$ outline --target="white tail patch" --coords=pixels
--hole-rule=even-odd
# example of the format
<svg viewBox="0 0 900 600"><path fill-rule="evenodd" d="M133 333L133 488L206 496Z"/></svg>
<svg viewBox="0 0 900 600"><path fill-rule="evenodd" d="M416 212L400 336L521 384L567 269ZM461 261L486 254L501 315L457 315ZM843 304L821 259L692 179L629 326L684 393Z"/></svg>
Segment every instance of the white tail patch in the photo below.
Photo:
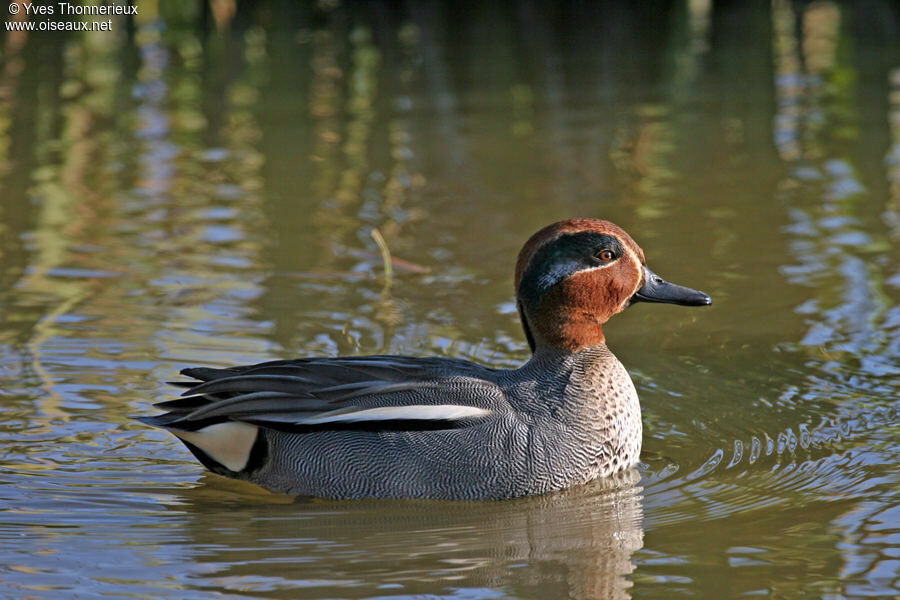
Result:
<svg viewBox="0 0 900 600"><path fill-rule="evenodd" d="M491 411L476 407L457 405L409 405L372 408L368 409L342 409L331 411L312 417L297 420L297 424L309 424L309 425L330 423L396 420L446 420L450 421L487 416Z"/></svg>
<svg viewBox="0 0 900 600"><path fill-rule="evenodd" d="M249 460L251 450L255 442L258 427L250 424L239 422L224 422L205 427L196 431L184 431L175 429L169 430L175 435L199 448L211 458L231 471L238 472L245 468Z"/></svg>

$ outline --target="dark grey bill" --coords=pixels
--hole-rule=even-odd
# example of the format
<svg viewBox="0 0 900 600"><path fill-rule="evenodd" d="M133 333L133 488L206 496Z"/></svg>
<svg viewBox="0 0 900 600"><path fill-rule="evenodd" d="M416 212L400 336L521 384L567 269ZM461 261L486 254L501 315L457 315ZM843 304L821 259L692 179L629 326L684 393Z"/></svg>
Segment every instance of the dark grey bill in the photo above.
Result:
<svg viewBox="0 0 900 600"><path fill-rule="evenodd" d="M645 274L643 286L636 292L630 301L635 302L640 301L662 303L669 303L686 306L703 306L712 304L711 297L702 292L674 284L664 280L649 269L644 267Z"/></svg>

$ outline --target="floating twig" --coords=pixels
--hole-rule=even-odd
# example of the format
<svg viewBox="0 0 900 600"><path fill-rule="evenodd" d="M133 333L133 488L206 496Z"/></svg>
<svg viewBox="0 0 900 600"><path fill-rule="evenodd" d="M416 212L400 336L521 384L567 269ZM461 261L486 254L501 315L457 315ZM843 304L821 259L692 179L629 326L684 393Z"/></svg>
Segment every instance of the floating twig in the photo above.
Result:
<svg viewBox="0 0 900 600"><path fill-rule="evenodd" d="M384 292L387 292L390 288L392 284L393 268L390 251L385 240L379 230L373 227L370 233L371 236L378 246L380 250L383 263L385 281L384 286Z"/></svg>

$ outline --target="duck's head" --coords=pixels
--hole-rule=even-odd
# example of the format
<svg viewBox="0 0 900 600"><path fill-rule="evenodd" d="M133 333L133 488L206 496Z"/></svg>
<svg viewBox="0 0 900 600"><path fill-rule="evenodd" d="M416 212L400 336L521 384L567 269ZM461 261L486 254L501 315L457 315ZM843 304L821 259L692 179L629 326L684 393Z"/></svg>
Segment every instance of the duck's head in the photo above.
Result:
<svg viewBox="0 0 900 600"><path fill-rule="evenodd" d="M606 343L601 325L634 302L641 301L696 306L712 304L708 294L667 282L647 268L643 251L623 229L610 222L597 219L572 219L552 224L535 233L525 244L518 257L515 278L518 310L532 351L541 346L551 346L571 351Z"/></svg>

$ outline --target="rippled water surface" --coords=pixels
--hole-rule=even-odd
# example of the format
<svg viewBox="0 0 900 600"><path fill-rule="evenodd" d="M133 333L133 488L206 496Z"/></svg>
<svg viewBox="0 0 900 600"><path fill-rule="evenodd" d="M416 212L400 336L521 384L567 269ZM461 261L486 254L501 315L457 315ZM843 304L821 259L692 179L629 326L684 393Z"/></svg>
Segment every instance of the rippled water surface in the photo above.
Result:
<svg viewBox="0 0 900 600"><path fill-rule="evenodd" d="M110 33L4 33L0 82L0 598L292 598L855 598L900 596L900 53L900 11L890 2L656 3L480 3L464 9L450 3L230 2L161 4L140 0L135 18L115 17ZM187 364L220 366L302 355L394 353L460 357L500 366L518 366L528 354L512 300L512 265L521 242L543 225L571 216L599 216L632 232L656 273L714 296L709 310L640 304L610 322L606 337L635 380L645 413L644 462L625 477L543 497L487 503L297 500L206 473L173 437L130 420L173 393L165 383ZM376 238L380 234L395 261L388 277Z"/></svg>

